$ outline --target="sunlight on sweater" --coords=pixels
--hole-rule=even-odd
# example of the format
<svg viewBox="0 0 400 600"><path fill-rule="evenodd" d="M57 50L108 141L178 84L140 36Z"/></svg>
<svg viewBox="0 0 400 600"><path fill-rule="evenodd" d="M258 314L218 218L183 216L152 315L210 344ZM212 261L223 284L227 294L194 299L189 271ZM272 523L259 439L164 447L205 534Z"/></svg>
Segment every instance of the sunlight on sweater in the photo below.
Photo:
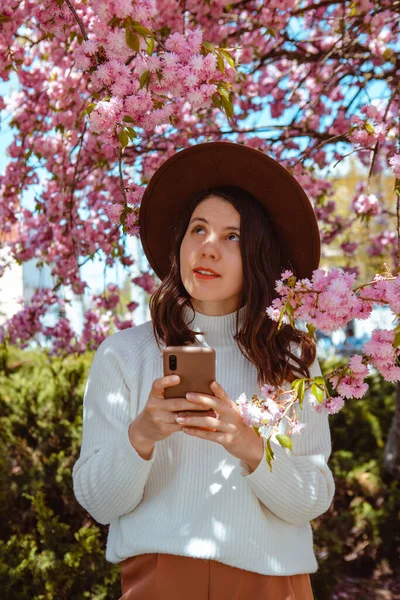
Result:
<svg viewBox="0 0 400 600"><path fill-rule="evenodd" d="M212 495L216 494L220 489L222 487L221 484L215 483L214 483L209 486L209 490L211 494Z"/></svg>
<svg viewBox="0 0 400 600"><path fill-rule="evenodd" d="M213 526L213 530L216 538L222 541L226 541L226 536L227 534L226 527L223 522L218 521L213 517L212 516Z"/></svg>
<svg viewBox="0 0 400 600"><path fill-rule="evenodd" d="M226 458L225 460L221 462L216 472L221 471L222 475L225 479L228 479L232 472L236 467L236 466L230 463L226 464L228 462Z"/></svg>
<svg viewBox="0 0 400 600"><path fill-rule="evenodd" d="M189 555L195 556L199 558L205 558L216 553L216 545L214 541L210 539L193 538L188 543L185 548Z"/></svg>

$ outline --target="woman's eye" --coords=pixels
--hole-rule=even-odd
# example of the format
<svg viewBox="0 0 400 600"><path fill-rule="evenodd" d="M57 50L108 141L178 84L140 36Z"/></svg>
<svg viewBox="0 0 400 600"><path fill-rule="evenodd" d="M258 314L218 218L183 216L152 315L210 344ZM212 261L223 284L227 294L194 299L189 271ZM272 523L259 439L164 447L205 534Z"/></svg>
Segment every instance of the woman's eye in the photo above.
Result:
<svg viewBox="0 0 400 600"><path fill-rule="evenodd" d="M191 231L195 233L196 233L198 229L204 230L205 229L201 226L197 226ZM229 237L233 235L239 238L238 234L232 233L227 236L228 237Z"/></svg>

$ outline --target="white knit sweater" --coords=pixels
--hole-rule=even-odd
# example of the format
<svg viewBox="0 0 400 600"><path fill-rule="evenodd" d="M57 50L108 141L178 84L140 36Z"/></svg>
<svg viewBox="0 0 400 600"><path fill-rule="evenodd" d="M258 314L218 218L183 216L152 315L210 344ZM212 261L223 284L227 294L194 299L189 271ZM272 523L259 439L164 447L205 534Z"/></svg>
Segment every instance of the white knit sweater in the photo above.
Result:
<svg viewBox="0 0 400 600"><path fill-rule="evenodd" d="M152 321L110 335L99 347L92 364L85 390L81 454L73 469L74 493L79 503L101 524L110 524L105 558L112 563L117 563L128 557L145 553L166 553L219 561L228 565L267 575L289 575L315 572L318 567L314 551L310 521L325 512L331 504L335 486L327 461L331 451L331 441L327 416L317 412L309 405L310 391L306 392L302 411L296 411L307 427L292 439L294 454L273 441L274 458L271 472L264 457L251 474L244 463L227 452L220 444L178 432L156 444L150 461L141 458L129 441L128 428L131 421L142 411L154 380L163 376L162 355L153 336ZM244 391L248 398L259 393L255 366L242 355L234 339L236 312L221 316L208 316L185 307L185 320L193 330L206 332L198 337L198 344L216 348L216 380L234 401ZM311 368L311 376L321 375L320 367L317 359ZM246 306L239 310L241 324ZM282 422L280 432L288 430Z"/></svg>

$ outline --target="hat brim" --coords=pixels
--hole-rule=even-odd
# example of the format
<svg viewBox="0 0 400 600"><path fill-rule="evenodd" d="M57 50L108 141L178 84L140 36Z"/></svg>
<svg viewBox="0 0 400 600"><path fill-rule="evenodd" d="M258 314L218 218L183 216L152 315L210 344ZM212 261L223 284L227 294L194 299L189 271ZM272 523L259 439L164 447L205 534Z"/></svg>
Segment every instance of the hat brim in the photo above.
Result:
<svg viewBox="0 0 400 600"><path fill-rule="evenodd" d="M153 175L144 193L139 210L139 229L142 245L150 265L158 277L162 280L168 272L171 239L170 226L177 221L189 198L203 190L222 185L233 185L248 191L265 207L281 247L284 262L289 260L298 278L311 278L313 270L318 268L320 259L320 236L316 215L308 197L299 183L282 165L262 152L241 144L224 141L197 144L178 152L165 161Z"/></svg>

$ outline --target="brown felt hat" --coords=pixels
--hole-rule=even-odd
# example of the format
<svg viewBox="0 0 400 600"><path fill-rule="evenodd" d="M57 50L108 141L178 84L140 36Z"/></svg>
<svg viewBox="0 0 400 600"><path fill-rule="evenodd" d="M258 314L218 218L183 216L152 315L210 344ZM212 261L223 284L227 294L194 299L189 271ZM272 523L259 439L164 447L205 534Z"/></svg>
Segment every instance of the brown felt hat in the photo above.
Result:
<svg viewBox="0 0 400 600"><path fill-rule="evenodd" d="M297 278L311 278L313 270L318 269L320 257L320 236L315 212L305 192L296 179L282 165L262 152L238 143L221 141L197 144L176 153L165 161L151 177L142 199L139 212L139 223L141 242L150 265L161 281L169 271L171 227L180 217L183 208L191 197L204 190L223 185L237 186L250 193L265 207L281 247L283 264L289 259Z"/></svg>

